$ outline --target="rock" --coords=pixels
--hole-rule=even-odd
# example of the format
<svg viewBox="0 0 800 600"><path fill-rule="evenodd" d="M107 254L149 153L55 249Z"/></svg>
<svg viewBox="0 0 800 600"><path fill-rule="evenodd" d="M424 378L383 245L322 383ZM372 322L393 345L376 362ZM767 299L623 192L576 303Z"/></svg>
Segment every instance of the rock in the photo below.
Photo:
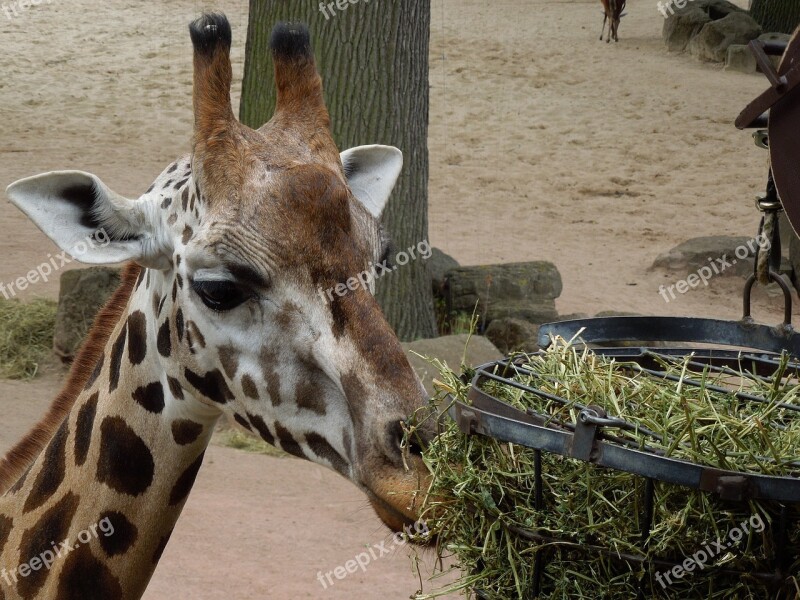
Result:
<svg viewBox="0 0 800 600"><path fill-rule="evenodd" d="M758 69L756 60L754 56L747 45L733 44L728 47L725 64L725 70L747 73L756 73Z"/></svg>
<svg viewBox="0 0 800 600"><path fill-rule="evenodd" d="M690 239L680 244L669 251L657 257L651 268L669 270L684 276L695 274L703 267L712 267L712 276L747 276L753 271L753 249L758 248L752 238L735 236L706 236ZM739 258L746 254L746 258Z"/></svg>
<svg viewBox="0 0 800 600"><path fill-rule="evenodd" d="M499 318L492 321L486 329L484 334L497 348L501 352L506 355L512 352L518 351L530 353L536 352L539 348L537 342L539 326L520 319L510 318Z"/></svg>
<svg viewBox="0 0 800 600"><path fill-rule="evenodd" d="M432 248L431 256L425 262L425 266L431 278L434 296L436 298L443 298L443 293L446 274L452 269L458 268L460 266L458 262L450 256L438 248Z"/></svg>
<svg viewBox="0 0 800 600"><path fill-rule="evenodd" d="M562 292L562 280L554 264L544 261L463 267L450 270L446 278L445 295L448 314L461 313L471 314L477 305L481 332L496 318L516 318L535 323L543 323L556 318L555 300Z"/></svg>
<svg viewBox="0 0 800 600"><path fill-rule="evenodd" d="M688 44L688 52L702 61L717 62L724 62L727 55L728 47L734 44L743 45L756 38L761 34L761 29L757 22L744 12L732 12L723 18L711 21L703 26L701 30Z"/></svg>
<svg viewBox="0 0 800 600"><path fill-rule="evenodd" d="M689 43L711 19L706 12L699 8L690 5L688 9L676 13L665 20L662 30L662 36L669 51L672 52L681 52L685 50Z"/></svg>
<svg viewBox="0 0 800 600"><path fill-rule="evenodd" d="M120 284L120 269L105 267L90 267L83 269L76 269L63 272L60 277L60 287L54 338L54 351L64 362L71 362L90 328L97 313Z"/></svg>
<svg viewBox="0 0 800 600"><path fill-rule="evenodd" d="M662 31L662 36L667 46L669 51L678 52L685 50L690 40L696 36L706 24L712 21L721 19L732 13L742 13L746 11L726 0L667 0L659 3L659 8L666 19Z"/></svg>
<svg viewBox="0 0 800 600"><path fill-rule="evenodd" d="M776 32L769 32L761 34L758 38L759 40L767 42L780 42L787 43L791 40L792 36L788 34ZM777 63L780 59L780 57L773 57Z"/></svg>
<svg viewBox="0 0 800 600"><path fill-rule="evenodd" d="M756 61L755 57L747 45L732 44L728 47L725 65L725 70L729 70L747 73L756 73L760 70ZM758 39L767 42L783 42L787 43L792 39L790 35L780 33L770 32L759 35ZM778 68L781 58L780 56L768 56L775 69Z"/></svg>
<svg viewBox="0 0 800 600"><path fill-rule="evenodd" d="M473 367L497 360L503 357L502 353L485 337L465 334L461 334L401 343L412 366L422 381L428 393L433 394L432 380L438 375L438 370L429 362L422 357L439 359L455 371L459 371L466 352L466 364Z"/></svg>

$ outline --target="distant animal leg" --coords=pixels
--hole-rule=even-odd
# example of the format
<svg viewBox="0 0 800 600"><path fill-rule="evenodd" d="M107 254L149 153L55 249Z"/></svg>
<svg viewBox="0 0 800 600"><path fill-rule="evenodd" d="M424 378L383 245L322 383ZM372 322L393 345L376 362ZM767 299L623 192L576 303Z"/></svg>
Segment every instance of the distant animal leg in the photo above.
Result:
<svg viewBox="0 0 800 600"><path fill-rule="evenodd" d="M608 16L609 15L605 14L604 15L603 25L601 29L600 41L602 41L603 37L603 34L605 30L606 24L607 18L608 20Z"/></svg>

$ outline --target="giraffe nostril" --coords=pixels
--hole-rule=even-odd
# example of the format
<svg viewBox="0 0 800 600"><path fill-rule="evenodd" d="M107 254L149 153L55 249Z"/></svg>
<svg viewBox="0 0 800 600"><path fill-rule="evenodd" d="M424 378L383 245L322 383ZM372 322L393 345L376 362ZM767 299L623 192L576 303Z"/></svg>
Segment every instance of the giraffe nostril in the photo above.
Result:
<svg viewBox="0 0 800 600"><path fill-rule="evenodd" d="M408 445L408 450L412 455L421 456L430 441L430 436L423 430L418 429L411 432L407 438L405 432L407 428L405 420L397 420L390 423L388 427L389 446L393 453L401 455L403 451L404 444Z"/></svg>

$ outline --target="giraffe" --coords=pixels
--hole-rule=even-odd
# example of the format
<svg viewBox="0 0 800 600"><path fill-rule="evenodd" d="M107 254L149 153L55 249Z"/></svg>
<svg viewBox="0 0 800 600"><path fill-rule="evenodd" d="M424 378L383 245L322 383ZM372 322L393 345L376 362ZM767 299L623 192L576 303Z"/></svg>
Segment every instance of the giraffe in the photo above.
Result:
<svg viewBox="0 0 800 600"><path fill-rule="evenodd" d="M402 165L401 151L387 146L362 146L339 153L333 140L307 27L279 22L270 39L278 101L272 119L256 130L237 122L231 108L231 28L224 15L209 12L190 24L194 67L192 152L169 165L141 197L129 200L113 191L96 176L82 171L54 171L15 182L7 190L8 197L63 249L75 254L75 244L102 230L108 244L87 244L79 259L90 264L127 261L120 287L101 311L71 370L66 385L40 423L0 462L0 599L134 599L143 595L195 480L216 421L223 415L287 452L334 469L363 490L380 519L396 532L416 519L429 474L419 454L430 432L401 449L404 421L425 403L425 392L373 296L372 282L331 298L318 292L348 280L388 252L380 218Z"/></svg>
<svg viewBox="0 0 800 600"><path fill-rule="evenodd" d="M608 33L606 39L607 44L613 38L615 42L618 42L618 29L622 15L625 16L623 12L626 4L626 0L601 0L603 7L604 16L603 25L601 29L600 42L603 38L603 33L606 28L606 24L608 21Z"/></svg>

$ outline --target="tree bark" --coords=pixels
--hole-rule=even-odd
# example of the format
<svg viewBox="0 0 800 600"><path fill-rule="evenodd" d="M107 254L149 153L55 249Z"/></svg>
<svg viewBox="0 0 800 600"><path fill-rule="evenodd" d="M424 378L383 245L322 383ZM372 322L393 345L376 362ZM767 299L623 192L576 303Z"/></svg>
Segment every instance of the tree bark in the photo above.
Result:
<svg viewBox="0 0 800 600"><path fill-rule="evenodd" d="M383 217L384 225L391 236L395 253L427 240L428 226L427 211L428 156L427 143L429 94L428 57L430 26L430 0L340 0L327 3L324 14L318 2L282 0L251 0L240 115L240 121L257 128L271 117L276 102L269 45L270 31L277 21L301 21L308 24L331 118L334 138L341 149L359 145L376 143L396 146L404 153L404 167ZM389 322L402 340L436 336L436 329L431 285L423 260L417 258L378 280L376 295Z"/></svg>
<svg viewBox="0 0 800 600"><path fill-rule="evenodd" d="M759 23L765 32L780 32L790 34L800 25L800 1L796 0L751 0L750 7L751 16Z"/></svg>

